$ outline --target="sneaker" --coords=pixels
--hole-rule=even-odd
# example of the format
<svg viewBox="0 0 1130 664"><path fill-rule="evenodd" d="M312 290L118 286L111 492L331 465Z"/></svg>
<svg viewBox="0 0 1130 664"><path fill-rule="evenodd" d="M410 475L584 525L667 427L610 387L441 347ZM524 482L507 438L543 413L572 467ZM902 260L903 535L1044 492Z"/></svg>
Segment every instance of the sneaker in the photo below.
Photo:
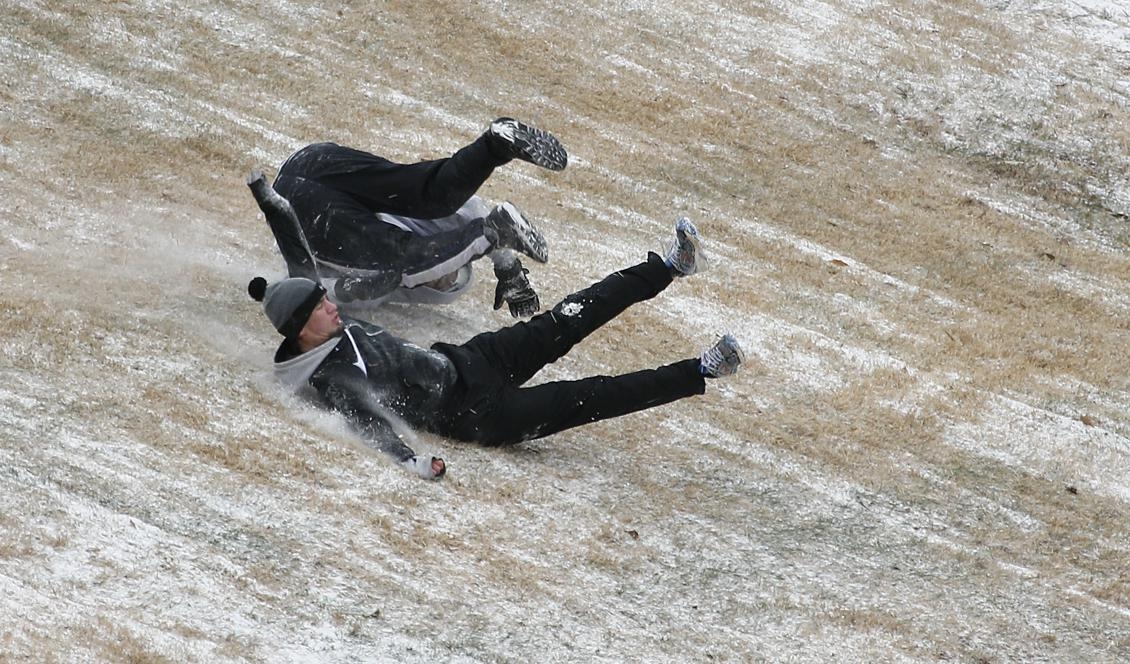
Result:
<svg viewBox="0 0 1130 664"><path fill-rule="evenodd" d="M664 259L666 264L674 270L675 276L685 277L707 269L707 259L702 250L700 237L694 224L687 217L680 217L675 224L676 238L669 248Z"/></svg>
<svg viewBox="0 0 1130 664"><path fill-rule="evenodd" d="M744 354L735 337L727 333L710 348L703 352L700 358L700 371L707 377L715 378L735 374L745 358Z"/></svg>
<svg viewBox="0 0 1130 664"><path fill-rule="evenodd" d="M512 203L504 202L493 209L484 219L484 227L488 232L488 238L493 231L495 248L505 248L514 250L526 255L540 263L547 263L549 256L547 244L543 236L522 214Z"/></svg>
<svg viewBox="0 0 1130 664"><path fill-rule="evenodd" d="M506 156L523 160L553 171L561 171L567 166L568 158L566 151L559 141L549 133L509 118L504 117L496 120L489 127L488 134L495 139L495 145L501 148L500 152Z"/></svg>

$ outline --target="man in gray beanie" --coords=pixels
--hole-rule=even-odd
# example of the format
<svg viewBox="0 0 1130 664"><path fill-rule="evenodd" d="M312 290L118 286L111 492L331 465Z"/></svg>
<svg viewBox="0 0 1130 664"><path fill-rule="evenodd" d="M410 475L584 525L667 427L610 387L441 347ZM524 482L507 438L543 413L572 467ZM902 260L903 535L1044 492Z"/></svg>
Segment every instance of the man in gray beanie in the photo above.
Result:
<svg viewBox="0 0 1130 664"><path fill-rule="evenodd" d="M296 337L306 323L310 315L326 293L325 288L316 282L303 278L292 278L279 281L265 287L262 299L266 315L278 331L286 337Z"/></svg>
<svg viewBox="0 0 1130 664"><path fill-rule="evenodd" d="M443 436L493 446L510 445L592 422L617 417L705 392L706 380L736 373L744 358L737 340L729 333L700 355L657 368L613 377L602 376L523 387L540 369L564 356L575 344L634 304L655 296L677 278L694 274L706 266L698 233L691 221L681 217L675 225L676 237L663 258L651 252L643 263L619 271L568 297L551 310L497 331L479 334L461 345L435 343L427 350L395 336L377 325L339 315L337 307L316 281L292 277L270 285L259 276L247 288L254 299L263 301L269 320L284 337L274 357L275 375L294 390L309 386L327 406L344 414L369 444L389 454L422 477L435 480L447 470L442 459L421 460L405 442L402 424Z"/></svg>

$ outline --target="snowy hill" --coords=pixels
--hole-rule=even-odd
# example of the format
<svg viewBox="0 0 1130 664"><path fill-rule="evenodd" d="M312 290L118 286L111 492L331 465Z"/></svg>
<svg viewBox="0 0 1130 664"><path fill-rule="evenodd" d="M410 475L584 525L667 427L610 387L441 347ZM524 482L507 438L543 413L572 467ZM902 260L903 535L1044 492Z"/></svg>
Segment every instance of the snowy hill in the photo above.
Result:
<svg viewBox="0 0 1130 664"><path fill-rule="evenodd" d="M0 13L0 309L7 337L0 358L0 660L48 662L1110 662L1130 660L1130 10L1121 2L835 0L742 2L219 3L74 3L9 0ZM530 273L547 304L663 245L678 214L691 216L705 236L713 268L626 314L540 376L545 380L630 371L693 355L731 329L752 355L744 372L693 400L500 451L423 435L418 448L448 460L448 478L424 483L362 447L339 419L292 400L272 383L268 365L277 337L244 289L252 275L281 276L282 264L242 178L254 166L272 174L289 153L314 140L334 140L405 161L446 156L505 114L551 129L570 148L571 166L558 174L515 163L495 173L483 196L516 202L547 234L553 259ZM421 342L460 340L511 321L491 308L492 277L481 267L474 291L456 306L375 311L383 324Z"/></svg>

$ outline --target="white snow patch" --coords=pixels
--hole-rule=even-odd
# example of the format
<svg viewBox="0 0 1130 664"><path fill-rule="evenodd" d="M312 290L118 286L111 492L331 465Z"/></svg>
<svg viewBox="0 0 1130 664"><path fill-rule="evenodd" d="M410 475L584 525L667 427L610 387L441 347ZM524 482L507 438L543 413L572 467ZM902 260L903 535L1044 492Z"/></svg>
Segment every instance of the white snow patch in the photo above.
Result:
<svg viewBox="0 0 1130 664"><path fill-rule="evenodd" d="M945 435L946 441L969 452L997 460L1009 466L1025 468L1050 478L1079 481L1096 492L1115 497L1123 501L1130 501L1130 489L1125 480L1130 474L1130 438L1100 427L1089 427L1078 419L1056 414L1003 395L992 395L986 402L981 420L951 424ZM1064 477L1067 469L1079 469L1083 473L1077 477Z"/></svg>

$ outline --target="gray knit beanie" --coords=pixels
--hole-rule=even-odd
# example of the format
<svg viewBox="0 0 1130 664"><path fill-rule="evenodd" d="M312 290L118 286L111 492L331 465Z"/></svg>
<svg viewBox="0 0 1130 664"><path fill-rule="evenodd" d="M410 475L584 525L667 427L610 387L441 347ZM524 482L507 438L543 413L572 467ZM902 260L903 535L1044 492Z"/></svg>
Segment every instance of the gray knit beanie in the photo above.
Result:
<svg viewBox="0 0 1130 664"><path fill-rule="evenodd" d="M263 277L255 277L248 285L248 292L253 299L263 302L266 315L277 330L287 338L296 338L327 291L316 282L309 279L298 277L284 279L268 285Z"/></svg>

